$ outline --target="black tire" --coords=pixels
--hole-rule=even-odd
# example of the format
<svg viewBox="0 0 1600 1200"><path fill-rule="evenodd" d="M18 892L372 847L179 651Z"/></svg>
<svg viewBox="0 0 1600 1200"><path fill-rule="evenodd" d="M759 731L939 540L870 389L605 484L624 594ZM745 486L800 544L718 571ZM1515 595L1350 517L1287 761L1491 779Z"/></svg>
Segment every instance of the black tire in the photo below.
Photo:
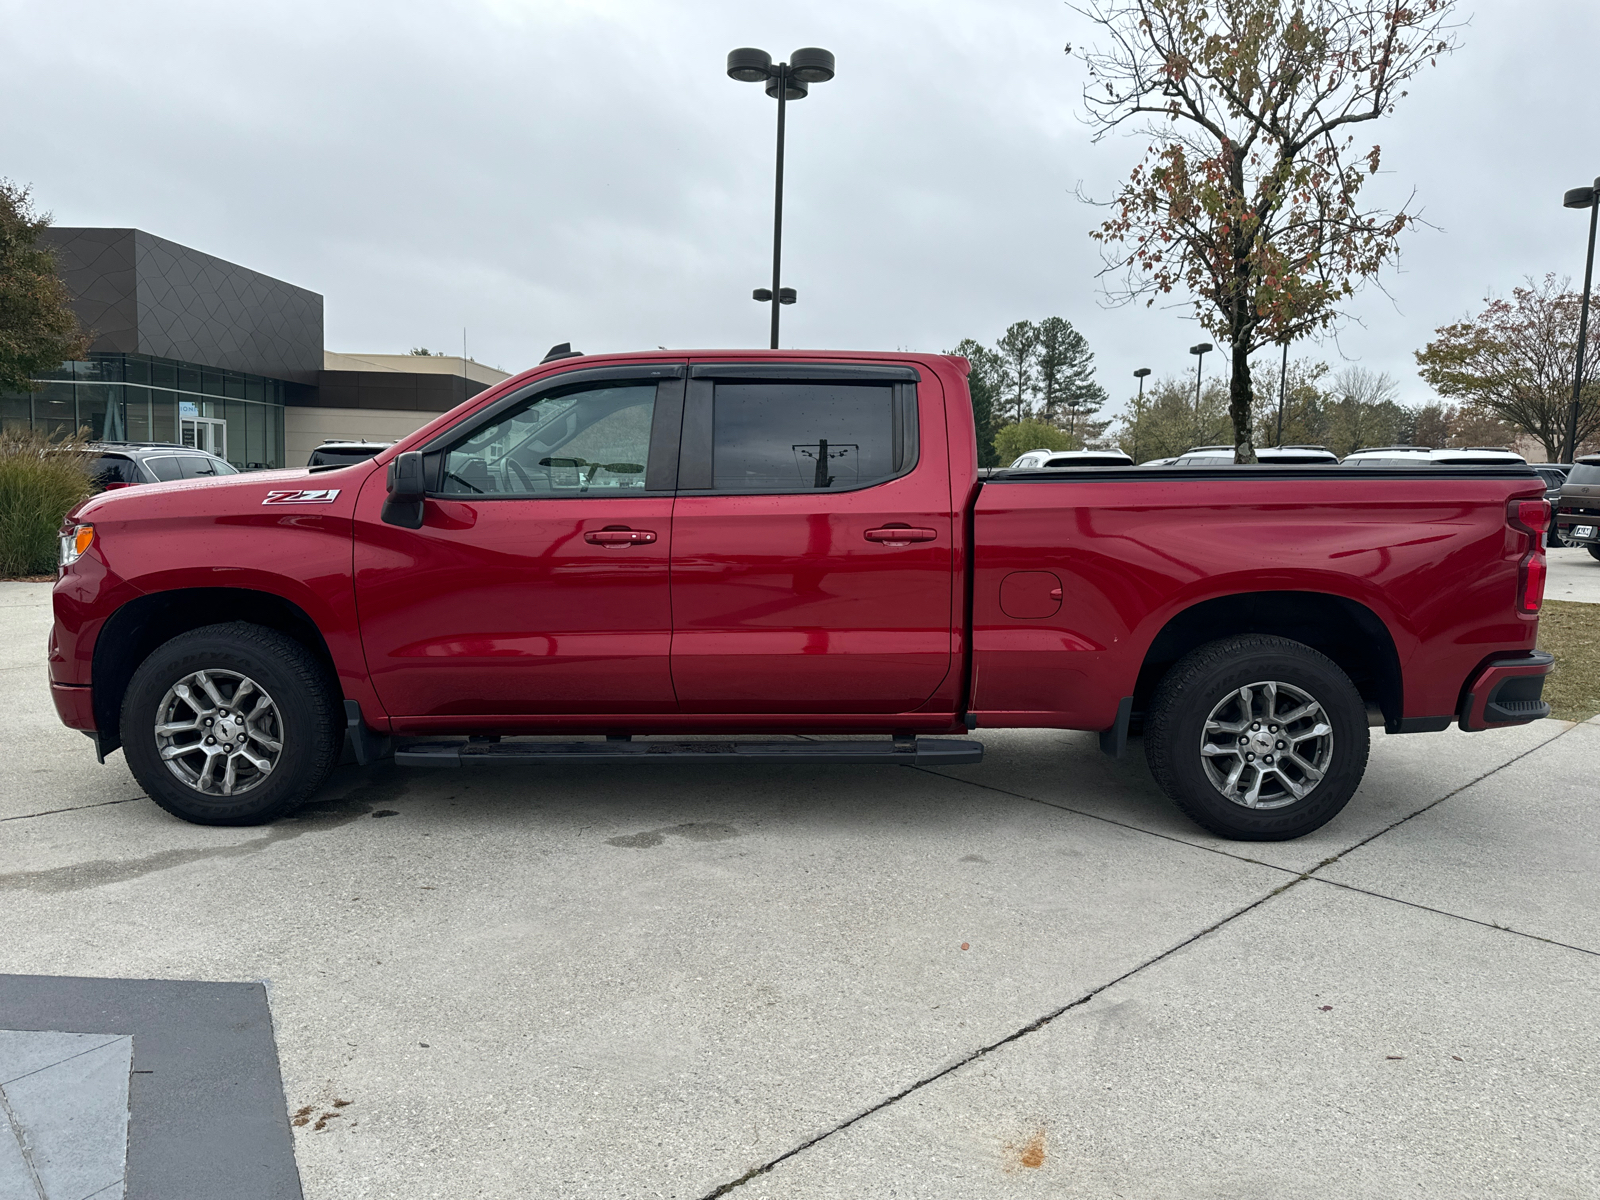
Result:
<svg viewBox="0 0 1600 1200"><path fill-rule="evenodd" d="M149 797L171 814L196 824L224 826L254 825L271 821L301 805L324 783L342 748L337 686L327 667L300 643L274 630L240 621L203 627L175 637L156 649L137 669L124 696L120 719L121 740L132 772ZM228 787L241 786L233 795L221 794L212 759L237 745L239 751L221 756L238 769L224 776ZM192 680L199 671L231 706L218 707ZM237 739L207 750L199 744L208 739L203 724ZM162 753L162 737L171 752L193 747L170 767ZM168 732L192 715L195 728L174 735ZM172 699L180 687L200 700ZM248 721L232 715L251 704ZM253 685L248 692L237 682L242 678ZM254 766L257 761L269 764L265 771Z"/></svg>
<svg viewBox="0 0 1600 1200"><path fill-rule="evenodd" d="M1330 659L1302 643L1269 635L1242 635L1219 640L1192 651L1172 667L1156 689L1146 721L1146 758L1157 783L1186 815L1209 831L1230 839L1270 841L1294 839L1321 827L1341 811L1361 781L1369 753L1369 732L1365 704L1347 675ZM1247 794L1230 800L1210 775L1230 772L1236 763L1243 764L1233 776L1235 792L1254 790L1259 807L1247 807ZM1287 718L1303 707L1302 697L1320 706L1322 716L1301 717L1280 729L1267 718L1268 705ZM1242 716L1247 688L1260 722ZM1300 739L1285 755L1274 738ZM1320 778L1301 768L1321 764ZM1203 736L1216 752L1202 754ZM1325 726L1330 734L1313 736L1311 730ZM1206 733L1210 721L1222 732ZM1245 761L1246 750L1262 756Z"/></svg>
<svg viewBox="0 0 1600 1200"><path fill-rule="evenodd" d="M1589 554L1598 560L1600 560L1600 544L1590 544L1586 547Z"/></svg>

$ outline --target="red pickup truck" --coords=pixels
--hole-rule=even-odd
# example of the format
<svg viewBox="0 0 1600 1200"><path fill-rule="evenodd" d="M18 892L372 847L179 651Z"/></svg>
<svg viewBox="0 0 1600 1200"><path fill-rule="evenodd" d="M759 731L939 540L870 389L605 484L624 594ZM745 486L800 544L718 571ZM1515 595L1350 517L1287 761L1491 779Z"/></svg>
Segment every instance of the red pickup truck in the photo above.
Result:
<svg viewBox="0 0 1600 1200"><path fill-rule="evenodd" d="M359 762L388 755L411 766L562 761L805 761L928 764L977 761L983 747L958 735L993 726L1094 730L1112 755L1140 728L1155 780L1193 820L1229 838L1283 840L1321 826L1348 802L1366 767L1370 723L1398 733L1519 725L1549 713L1540 696L1551 658L1535 649L1549 511L1541 482L1527 467L1082 469L996 472L980 484L964 359L945 355L728 351L560 357L489 390L366 462L147 486L92 498L66 519L48 660L59 715L94 739L100 757L120 746L149 797L183 819L216 825L265 822L308 799L350 743ZM811 735L762 743L733 735Z"/></svg>

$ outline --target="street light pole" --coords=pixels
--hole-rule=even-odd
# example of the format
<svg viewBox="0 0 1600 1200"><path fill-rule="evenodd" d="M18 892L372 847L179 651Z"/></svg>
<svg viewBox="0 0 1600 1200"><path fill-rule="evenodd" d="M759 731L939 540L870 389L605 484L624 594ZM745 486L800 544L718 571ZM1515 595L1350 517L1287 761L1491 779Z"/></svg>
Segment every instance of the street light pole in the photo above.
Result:
<svg viewBox="0 0 1600 1200"><path fill-rule="evenodd" d="M770 54L760 49L746 47L731 51L727 58L727 75L740 82L765 82L766 93L778 100L777 120L772 287L753 290L752 297L758 301L771 302L770 348L779 349L780 305L794 303L797 297L794 289L781 287L781 248L786 116L786 102L806 97L811 84L830 81L835 73L835 59L831 52L813 46L792 52L789 63L773 63Z"/></svg>
<svg viewBox="0 0 1600 1200"><path fill-rule="evenodd" d="M1592 187L1569 190L1564 197L1564 206L1570 208L1589 208L1591 215L1583 290L1580 308L1580 324L1577 344L1575 374L1566 438L1569 462L1577 458L1577 430L1581 398L1587 325L1595 246L1597 221L1600 217L1600 178L1596 178Z"/></svg>
<svg viewBox="0 0 1600 1200"><path fill-rule="evenodd" d="M1134 459L1138 460L1139 438L1144 414L1143 403L1144 379L1151 374L1151 368L1141 368L1135 370L1134 375L1139 380L1139 389L1135 407L1134 438Z"/></svg>
<svg viewBox="0 0 1600 1200"><path fill-rule="evenodd" d="M1277 433L1276 444L1281 447L1283 443L1283 426L1285 406L1288 341L1284 341L1282 363L1280 379L1280 402L1278 408Z"/></svg>
<svg viewBox="0 0 1600 1200"><path fill-rule="evenodd" d="M785 126L789 68L787 63L776 64L777 120L774 218L770 349L779 349L779 330L781 306L781 249Z"/></svg>
<svg viewBox="0 0 1600 1200"><path fill-rule="evenodd" d="M1195 392L1195 443L1198 444L1201 436L1200 420L1201 386L1204 354L1214 349L1213 345L1209 343L1201 343L1190 348L1190 354L1197 356L1197 372Z"/></svg>

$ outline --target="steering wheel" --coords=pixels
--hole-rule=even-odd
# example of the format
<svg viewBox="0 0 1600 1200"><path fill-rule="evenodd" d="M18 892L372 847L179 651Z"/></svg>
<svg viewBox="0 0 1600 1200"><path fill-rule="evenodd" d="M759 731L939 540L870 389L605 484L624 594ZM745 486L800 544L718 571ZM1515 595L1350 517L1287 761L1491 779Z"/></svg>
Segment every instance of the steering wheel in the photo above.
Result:
<svg viewBox="0 0 1600 1200"><path fill-rule="evenodd" d="M536 489L530 476L526 471L515 459L507 458L506 462L512 472L516 475L524 490L529 493L534 493Z"/></svg>

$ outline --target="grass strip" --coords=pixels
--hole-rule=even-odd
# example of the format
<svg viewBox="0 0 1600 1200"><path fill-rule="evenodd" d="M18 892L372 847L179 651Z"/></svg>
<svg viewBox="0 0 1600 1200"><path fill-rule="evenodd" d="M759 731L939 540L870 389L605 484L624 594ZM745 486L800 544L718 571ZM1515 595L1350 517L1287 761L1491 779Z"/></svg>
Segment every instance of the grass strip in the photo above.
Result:
<svg viewBox="0 0 1600 1200"><path fill-rule="evenodd" d="M1547 600L1541 610L1537 646L1555 656L1554 668L1545 683L1543 698L1552 706L1552 717L1580 722L1600 714L1600 604Z"/></svg>

